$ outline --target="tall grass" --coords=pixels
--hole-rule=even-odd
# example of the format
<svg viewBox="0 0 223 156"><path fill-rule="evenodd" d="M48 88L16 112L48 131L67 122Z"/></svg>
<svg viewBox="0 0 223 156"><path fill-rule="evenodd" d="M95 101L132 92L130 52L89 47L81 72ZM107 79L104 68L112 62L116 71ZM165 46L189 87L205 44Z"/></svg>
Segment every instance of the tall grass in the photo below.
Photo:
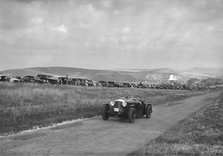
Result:
<svg viewBox="0 0 223 156"><path fill-rule="evenodd" d="M173 101L182 99L192 95L200 94L200 92L162 90L137 89L131 88L112 88L90 87L66 86L51 85L31 84L20 83L16 84L10 83L0 83L0 134L19 131L29 129L35 126L44 126L68 120L74 119L91 117L100 114L100 109L103 104L109 102L109 101L118 97L128 95L132 96L139 97L154 104L162 104L169 101Z"/></svg>

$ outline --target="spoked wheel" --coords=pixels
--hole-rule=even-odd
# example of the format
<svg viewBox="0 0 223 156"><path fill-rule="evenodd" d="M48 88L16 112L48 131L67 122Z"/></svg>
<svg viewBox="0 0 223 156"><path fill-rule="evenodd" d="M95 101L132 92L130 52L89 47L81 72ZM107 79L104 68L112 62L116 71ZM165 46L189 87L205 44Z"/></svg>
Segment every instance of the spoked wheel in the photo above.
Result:
<svg viewBox="0 0 223 156"><path fill-rule="evenodd" d="M129 122L132 123L135 121L136 117L136 112L135 108L130 107L132 108L129 109L128 116Z"/></svg>

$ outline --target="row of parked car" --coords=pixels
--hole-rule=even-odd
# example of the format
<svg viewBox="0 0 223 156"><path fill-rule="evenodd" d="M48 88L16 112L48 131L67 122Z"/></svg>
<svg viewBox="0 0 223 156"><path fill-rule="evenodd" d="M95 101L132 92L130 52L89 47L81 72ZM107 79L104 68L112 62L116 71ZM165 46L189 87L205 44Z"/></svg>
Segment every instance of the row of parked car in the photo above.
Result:
<svg viewBox="0 0 223 156"><path fill-rule="evenodd" d="M0 81L13 82L20 82L33 83L48 84L63 85L67 85L86 86L95 86L110 87L129 88L143 88L162 89L170 89L189 90L193 90L210 89L205 85L201 86L200 83L192 83L194 84L185 83L173 82L154 84L147 84L140 82L136 83L132 82L126 82L106 81L95 81L84 78L74 78L66 76L59 76L57 77L49 75L40 74L36 76L32 76L28 75L23 77L18 76L0 75Z"/></svg>
<svg viewBox="0 0 223 156"><path fill-rule="evenodd" d="M143 85L141 84L125 82L106 81L95 81L84 78L73 78L66 76L61 76L57 77L49 75L40 74L36 76L32 76L28 75L23 77L17 76L12 76L0 75L0 81L11 82L15 82L13 83L20 82L34 83L47 84L52 84L67 85L86 86L94 86L113 87L134 87L143 88Z"/></svg>
<svg viewBox="0 0 223 156"><path fill-rule="evenodd" d="M23 82L32 83L49 84L63 84L84 86L95 86L95 82L91 80L79 78L68 78L68 76L61 76L57 77L49 75L40 74L36 76L33 76L29 75L22 77L18 76L14 76L0 75L0 81L11 82Z"/></svg>
<svg viewBox="0 0 223 156"><path fill-rule="evenodd" d="M164 89L183 89L183 87L178 86L180 85L174 87L174 84L164 85L157 84L155 85L147 85L140 82L138 83L130 82L126 82L106 81L95 81L83 78L73 78L66 76L61 76L57 77L49 75L40 74L36 76L32 76L28 75L23 77L18 76L14 76L0 75L0 81L15 82L23 82L32 83L51 84L67 85L86 86L97 86L110 87L131 88L129 87L136 88L145 88Z"/></svg>

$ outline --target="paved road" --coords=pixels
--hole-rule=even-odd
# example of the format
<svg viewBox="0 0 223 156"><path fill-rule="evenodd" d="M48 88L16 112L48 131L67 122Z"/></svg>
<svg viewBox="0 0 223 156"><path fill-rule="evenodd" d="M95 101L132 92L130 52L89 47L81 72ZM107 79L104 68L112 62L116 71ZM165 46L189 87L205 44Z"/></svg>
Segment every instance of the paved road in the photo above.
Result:
<svg viewBox="0 0 223 156"><path fill-rule="evenodd" d="M46 156L51 155L55 156L68 155L125 155L130 152L134 151L143 146L144 144L157 137L183 119L187 117L192 113L211 103L220 93L215 92L204 95L189 98L179 102L172 103L168 103L164 105L154 107L154 111L151 119L141 118L143 119L138 119L132 124L119 119L109 119L108 121L104 121L99 117L97 117L74 123L28 133L22 134L18 134L11 136L0 138L0 156L19 155L24 156L28 155L35 156L43 155Z"/></svg>

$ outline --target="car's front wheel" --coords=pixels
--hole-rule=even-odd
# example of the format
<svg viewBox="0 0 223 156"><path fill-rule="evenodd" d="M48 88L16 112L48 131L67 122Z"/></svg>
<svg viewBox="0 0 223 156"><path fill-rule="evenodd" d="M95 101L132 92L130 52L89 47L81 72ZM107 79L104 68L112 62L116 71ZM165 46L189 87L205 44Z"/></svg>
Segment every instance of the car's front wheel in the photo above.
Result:
<svg viewBox="0 0 223 156"><path fill-rule="evenodd" d="M101 113L103 120L108 120L109 118L109 106L105 104L104 106L103 104L102 113L102 115Z"/></svg>
<svg viewBox="0 0 223 156"><path fill-rule="evenodd" d="M131 107L128 112L128 118L130 123L133 123L135 121L136 117L136 112L135 108Z"/></svg>
<svg viewBox="0 0 223 156"><path fill-rule="evenodd" d="M152 110L152 106L150 105L148 105L146 109L146 118L151 118Z"/></svg>

